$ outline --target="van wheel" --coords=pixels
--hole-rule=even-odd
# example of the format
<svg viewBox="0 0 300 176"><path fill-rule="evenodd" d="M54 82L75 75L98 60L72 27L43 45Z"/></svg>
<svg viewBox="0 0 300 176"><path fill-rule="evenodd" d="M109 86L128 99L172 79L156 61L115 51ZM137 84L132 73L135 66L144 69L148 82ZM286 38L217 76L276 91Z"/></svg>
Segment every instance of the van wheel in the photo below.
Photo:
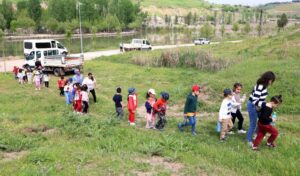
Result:
<svg viewBox="0 0 300 176"><path fill-rule="evenodd" d="M68 53L66 52L62 52L62 56L63 55L67 56Z"/></svg>
<svg viewBox="0 0 300 176"><path fill-rule="evenodd" d="M60 76L60 69L59 68L55 68L53 71L55 76Z"/></svg>
<svg viewBox="0 0 300 176"><path fill-rule="evenodd" d="M65 71L61 68L59 70L60 76L64 76L65 75Z"/></svg>

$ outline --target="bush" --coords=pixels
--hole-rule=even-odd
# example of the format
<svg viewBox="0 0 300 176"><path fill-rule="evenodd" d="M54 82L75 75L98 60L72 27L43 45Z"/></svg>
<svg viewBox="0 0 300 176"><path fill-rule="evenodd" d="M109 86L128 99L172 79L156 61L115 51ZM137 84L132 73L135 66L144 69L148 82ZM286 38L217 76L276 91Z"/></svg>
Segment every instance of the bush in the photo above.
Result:
<svg viewBox="0 0 300 176"><path fill-rule="evenodd" d="M224 59L216 58L209 52L203 50L183 49L177 49L175 50L167 50L162 52L160 56L152 56L138 55L133 58L133 63L139 65L144 66L167 67L176 67L195 68L200 70L209 71L218 71L222 69L226 68L232 63Z"/></svg>

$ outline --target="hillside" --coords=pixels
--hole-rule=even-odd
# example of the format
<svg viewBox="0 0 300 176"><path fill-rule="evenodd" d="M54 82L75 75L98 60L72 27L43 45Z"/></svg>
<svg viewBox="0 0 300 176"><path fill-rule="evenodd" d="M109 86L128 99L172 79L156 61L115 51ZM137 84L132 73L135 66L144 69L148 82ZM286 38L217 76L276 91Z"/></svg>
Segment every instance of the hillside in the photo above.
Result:
<svg viewBox="0 0 300 176"><path fill-rule="evenodd" d="M253 173L261 175L296 175L300 172L298 155L300 150L299 143L300 109L298 105L300 100L299 64L299 43L300 37L298 28L287 30L279 36L259 39L251 39L235 44L223 43L219 45L200 47L186 48L184 54L187 59L194 57L194 50L206 51L212 53L214 57L232 62L229 66L215 72L199 70L182 66L168 68L148 66L139 66L134 64L134 58L143 56L149 59L156 59L161 57L161 50L147 53L131 53L85 62L85 73L93 72L98 84L96 90L99 100L97 104L91 103L90 115L84 116L72 113L71 107L66 106L63 97L59 97L59 93L56 87L57 77L51 76L50 89L44 88L40 91L35 91L33 85L18 85L11 74L0 74L1 109L0 114L0 175L137 175L253 175ZM244 85L244 92L249 93L258 76L266 70L273 70L277 76L276 82L269 88L270 96L279 93L283 95L285 101L278 111L279 118L276 125L279 129L280 135L277 142L278 148L270 150L263 146L259 152L254 152L248 148L245 142L245 136L236 134L230 137L226 143L220 143L215 128L217 113L221 101L222 91L225 87L231 87L234 82L241 81ZM168 123L164 132L144 129L144 94L150 87L155 88L157 92L164 90L168 91L171 95L168 113ZM124 98L128 87L133 86L137 88L139 100L139 107L136 127L129 127L126 119L118 121L113 117L114 106L111 100L116 86L122 86ZM200 96L199 117L197 123L197 136L191 137L190 131L178 132L176 124L182 121L182 109L186 95L193 83L199 83L203 88L204 94ZM245 114L245 130L248 125L248 118Z"/></svg>
<svg viewBox="0 0 300 176"><path fill-rule="evenodd" d="M279 4L268 4L264 6L263 7L268 10L267 11L268 13L275 16L280 15L283 13L285 13L290 17L296 18L300 18L300 3L281 3Z"/></svg>

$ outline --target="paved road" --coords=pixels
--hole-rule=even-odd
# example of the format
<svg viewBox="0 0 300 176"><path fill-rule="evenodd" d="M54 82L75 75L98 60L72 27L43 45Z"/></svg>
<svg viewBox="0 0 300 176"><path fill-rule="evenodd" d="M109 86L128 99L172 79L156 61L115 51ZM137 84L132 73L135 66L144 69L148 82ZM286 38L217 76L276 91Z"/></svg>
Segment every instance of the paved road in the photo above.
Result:
<svg viewBox="0 0 300 176"><path fill-rule="evenodd" d="M118 49L116 50L101 51L91 52L85 52L84 55L85 60L90 60L103 56L108 56L120 54L123 53ZM12 60L7 60L5 63L2 59L0 62L0 72L4 72L5 70L8 72L12 71L13 67L16 66L21 67L24 63L24 61L21 57L20 59ZM177 45L169 45L157 46L153 46L153 50L162 49L167 49L179 47L187 47L194 46L194 44L179 44ZM234 41L228 41L228 43L238 43L242 41L243 40L238 40ZM210 44L220 44L220 42L213 42ZM72 54L78 56L81 54Z"/></svg>

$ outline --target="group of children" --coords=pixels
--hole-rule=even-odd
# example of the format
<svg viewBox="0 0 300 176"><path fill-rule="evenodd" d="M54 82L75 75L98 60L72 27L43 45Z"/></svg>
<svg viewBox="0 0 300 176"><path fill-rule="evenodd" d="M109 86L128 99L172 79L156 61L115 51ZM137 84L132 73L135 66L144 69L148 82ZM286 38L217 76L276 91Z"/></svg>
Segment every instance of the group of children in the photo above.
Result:
<svg viewBox="0 0 300 176"><path fill-rule="evenodd" d="M146 94L146 100L145 104L146 116L145 115L146 121L146 128L149 129L156 129L163 130L165 126L166 122L166 118L165 116L167 108L166 109L169 98L169 94L166 92L161 92L161 96L158 100L156 97L156 93L154 89L149 89ZM136 122L135 118L138 105L138 100L135 88L129 88L128 90L127 103L128 117L128 121L131 126L135 126ZM125 107L122 102L122 97L121 93L122 91L121 87L117 87L116 92L112 99L114 101L116 110L116 114L119 119L122 119L124 114L123 109ZM156 121L156 115L158 118L157 124Z"/></svg>
<svg viewBox="0 0 300 176"><path fill-rule="evenodd" d="M19 84L23 84L25 83L32 84L32 82L34 82L36 91L37 90L41 90L42 85L46 86L44 87L49 88L49 83L50 77L48 73L46 71L42 70L42 67L36 67L35 69L27 68L22 69L15 66L14 65L13 72L16 80L18 80Z"/></svg>

